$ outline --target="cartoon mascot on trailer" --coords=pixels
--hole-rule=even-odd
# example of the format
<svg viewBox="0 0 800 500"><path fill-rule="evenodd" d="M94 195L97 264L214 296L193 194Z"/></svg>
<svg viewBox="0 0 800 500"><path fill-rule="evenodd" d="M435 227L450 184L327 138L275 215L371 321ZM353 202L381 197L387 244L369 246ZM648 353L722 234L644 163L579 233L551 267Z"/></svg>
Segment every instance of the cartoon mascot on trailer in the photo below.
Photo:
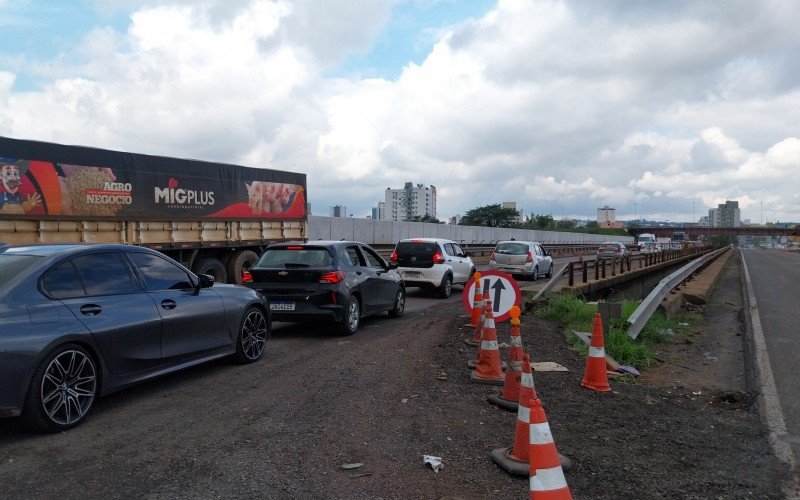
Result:
<svg viewBox="0 0 800 500"><path fill-rule="evenodd" d="M37 193L24 197L19 191L22 181L22 177L27 173L28 167L27 162L20 160L16 160L9 158L0 158L0 176L2 180L2 191L0 191L0 214L8 214L21 215L30 211L41 203L41 196Z"/></svg>

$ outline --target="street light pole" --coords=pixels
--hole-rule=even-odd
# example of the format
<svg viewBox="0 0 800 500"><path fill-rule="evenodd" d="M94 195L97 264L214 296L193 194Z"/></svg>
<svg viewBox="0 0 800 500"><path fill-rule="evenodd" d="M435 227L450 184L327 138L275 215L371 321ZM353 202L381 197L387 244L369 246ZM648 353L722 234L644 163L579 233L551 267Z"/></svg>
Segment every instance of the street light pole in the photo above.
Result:
<svg viewBox="0 0 800 500"><path fill-rule="evenodd" d="M637 213L637 203L634 202L634 213L635 211L634 219L637 220L638 220Z"/></svg>
<svg viewBox="0 0 800 500"><path fill-rule="evenodd" d="M763 201L761 201L760 204L760 219L759 224L760 226L763 225Z"/></svg>
<svg viewBox="0 0 800 500"><path fill-rule="evenodd" d="M697 221L695 215L695 202L696 201L692 200L692 210L693 214L692 219L692 223L698 222Z"/></svg>

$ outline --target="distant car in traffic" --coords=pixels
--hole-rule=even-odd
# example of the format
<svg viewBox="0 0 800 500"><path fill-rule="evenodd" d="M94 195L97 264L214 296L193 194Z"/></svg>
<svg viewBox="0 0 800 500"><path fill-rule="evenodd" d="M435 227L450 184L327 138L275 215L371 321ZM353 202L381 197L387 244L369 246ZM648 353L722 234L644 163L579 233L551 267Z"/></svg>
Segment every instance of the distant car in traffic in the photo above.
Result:
<svg viewBox="0 0 800 500"><path fill-rule="evenodd" d="M273 319L277 321L301 322L306 321L329 321L337 324L341 333L347 335L355 333L362 317L388 312L391 317L401 317L405 307L405 285L394 263L387 264L375 250L366 244L352 241L315 241L311 242L289 242L270 245L251 269L243 275L243 284L260 292L269 299Z"/></svg>
<svg viewBox="0 0 800 500"><path fill-rule="evenodd" d="M96 398L138 382L231 354L241 363L251 363L262 357L270 331L268 303L255 291L235 285L216 284L210 276L196 275L166 256L146 248L124 245L52 245L5 248L0 254L0 391L0 417L21 415L26 424L36 430L55 432L69 429L82 421Z"/></svg>
<svg viewBox="0 0 800 500"><path fill-rule="evenodd" d="M597 254L597 258L617 258L626 256L628 253L627 247L623 243L619 242L605 242L598 247Z"/></svg>
<svg viewBox="0 0 800 500"><path fill-rule="evenodd" d="M524 241L504 241L498 243L490 256L489 269L498 269L513 275L529 277L536 281L541 275L550 278L552 275L553 259L538 242Z"/></svg>
<svg viewBox="0 0 800 500"><path fill-rule="evenodd" d="M655 235L651 233L643 233L639 235L638 240L639 251L642 253L654 253L660 251L660 246L657 240Z"/></svg>
<svg viewBox="0 0 800 500"><path fill-rule="evenodd" d="M395 262L407 286L435 290L439 297L446 298L450 296L453 284L465 284L476 270L469 252L463 250L461 246L455 242L447 239L427 238L414 238L399 241L390 257L392 262Z"/></svg>

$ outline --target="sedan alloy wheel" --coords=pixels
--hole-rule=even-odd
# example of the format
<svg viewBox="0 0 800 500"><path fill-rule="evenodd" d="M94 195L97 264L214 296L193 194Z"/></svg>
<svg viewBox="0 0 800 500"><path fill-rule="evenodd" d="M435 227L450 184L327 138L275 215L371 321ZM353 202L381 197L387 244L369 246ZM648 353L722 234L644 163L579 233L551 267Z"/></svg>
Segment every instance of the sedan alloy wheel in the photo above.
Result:
<svg viewBox="0 0 800 500"><path fill-rule="evenodd" d="M91 358L84 352L70 349L60 353L52 359L45 369L40 386L40 399L43 411L49 420L60 426L72 426L81 420L92 405L96 394L97 384L97 377L95 365Z"/></svg>

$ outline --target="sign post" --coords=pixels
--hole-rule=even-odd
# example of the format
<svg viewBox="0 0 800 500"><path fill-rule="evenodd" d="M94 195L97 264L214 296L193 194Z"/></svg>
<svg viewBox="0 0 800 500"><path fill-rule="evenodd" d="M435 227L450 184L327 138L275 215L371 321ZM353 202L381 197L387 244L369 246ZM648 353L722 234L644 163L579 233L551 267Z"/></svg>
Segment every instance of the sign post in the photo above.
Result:
<svg viewBox="0 0 800 500"><path fill-rule="evenodd" d="M521 302L521 291L517 283L509 274L496 270L488 270L480 273L481 287L485 294L489 293L489 298L492 302L492 308L495 322L503 322L509 318L509 311L513 305L519 306ZM475 287L475 281L472 277L465 285L462 297L462 301L468 314L472 313L473 306L472 299Z"/></svg>

